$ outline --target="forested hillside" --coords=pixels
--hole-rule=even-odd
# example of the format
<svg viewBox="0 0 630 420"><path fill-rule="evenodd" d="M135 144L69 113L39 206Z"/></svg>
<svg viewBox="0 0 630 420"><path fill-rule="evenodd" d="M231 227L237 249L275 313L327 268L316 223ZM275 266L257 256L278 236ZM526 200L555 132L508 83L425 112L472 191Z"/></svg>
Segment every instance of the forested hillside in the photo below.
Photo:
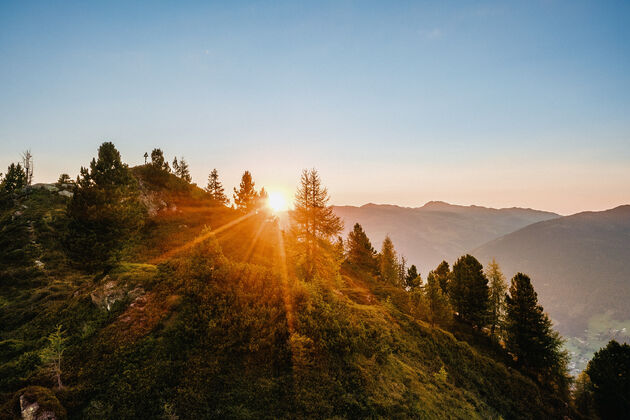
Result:
<svg viewBox="0 0 630 420"><path fill-rule="evenodd" d="M28 410L57 419L218 418L552 418L582 418L570 396L565 355L527 275L514 276L509 287L497 264L485 268L471 255L462 256L452 267L442 264L423 278L414 267L402 265L392 241L387 237L378 253L358 223L344 240L340 221L327 204L328 196L316 170L303 172L289 228L281 231L276 217L265 207L266 194L247 171L234 195L234 207L226 207L226 195L215 171L206 190L193 185L179 161L173 171L157 148L148 164L128 169L111 143L104 143L88 168L84 168L75 183L63 176L57 185L43 185L39 188L3 185L0 224L0 418L21 418ZM586 417L601 400L586 379L580 395Z"/></svg>

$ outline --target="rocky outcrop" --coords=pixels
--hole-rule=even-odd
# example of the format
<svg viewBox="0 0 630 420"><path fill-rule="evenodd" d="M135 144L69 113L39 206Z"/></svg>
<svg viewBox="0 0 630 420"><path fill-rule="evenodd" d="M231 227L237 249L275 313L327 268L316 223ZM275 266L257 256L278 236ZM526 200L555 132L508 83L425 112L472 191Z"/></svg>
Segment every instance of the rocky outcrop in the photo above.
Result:
<svg viewBox="0 0 630 420"><path fill-rule="evenodd" d="M103 285L95 289L90 295L92 302L100 308L110 311L115 302L128 298L132 300L136 300L145 293L144 289L140 287L136 287L129 291L124 285L120 285L117 281L109 279L106 275Z"/></svg>

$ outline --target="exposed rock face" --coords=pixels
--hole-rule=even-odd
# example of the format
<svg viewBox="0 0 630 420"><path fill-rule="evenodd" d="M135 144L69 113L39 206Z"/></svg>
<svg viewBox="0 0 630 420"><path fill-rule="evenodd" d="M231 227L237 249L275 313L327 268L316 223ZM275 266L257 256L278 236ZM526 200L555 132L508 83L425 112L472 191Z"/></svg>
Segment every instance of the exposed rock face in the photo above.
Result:
<svg viewBox="0 0 630 420"><path fill-rule="evenodd" d="M90 295L92 302L97 306L108 311L110 311L114 303L128 297L133 300L136 300L145 293L144 289L140 287L137 287L129 291L123 285L119 285L115 280L108 280L100 287L94 290Z"/></svg>
<svg viewBox="0 0 630 420"><path fill-rule="evenodd" d="M28 394L22 394L19 399L20 403L20 407L22 418L24 420L57 420L57 417L53 411L40 409L40 406L37 401L30 398Z"/></svg>
<svg viewBox="0 0 630 420"><path fill-rule="evenodd" d="M73 192L65 190L63 190L58 192L59 195L70 198L73 197Z"/></svg>

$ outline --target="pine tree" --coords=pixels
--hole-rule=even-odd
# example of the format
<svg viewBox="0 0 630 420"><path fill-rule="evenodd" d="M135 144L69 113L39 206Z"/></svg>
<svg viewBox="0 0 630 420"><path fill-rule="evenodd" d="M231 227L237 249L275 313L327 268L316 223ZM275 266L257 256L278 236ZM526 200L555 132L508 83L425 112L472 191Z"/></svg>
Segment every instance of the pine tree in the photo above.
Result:
<svg viewBox="0 0 630 420"><path fill-rule="evenodd" d="M404 282L404 286L406 290L412 291L422 286L422 280L420 274L417 270L417 268L415 265L411 265L407 271L405 277Z"/></svg>
<svg viewBox="0 0 630 420"><path fill-rule="evenodd" d="M397 259L397 255L391 238L387 235L384 239L379 257L379 270L382 280L391 284L398 284L399 278L399 265Z"/></svg>
<svg viewBox="0 0 630 420"><path fill-rule="evenodd" d="M144 209L137 196L137 184L126 164L122 163L119 153L111 142L106 142L99 147L98 158L91 161L89 169L82 167L74 189L74 194L68 205L68 215L70 219L67 236L65 240L71 254L87 268L95 268L108 264L117 258L123 246L140 227L144 214Z"/></svg>
<svg viewBox="0 0 630 420"><path fill-rule="evenodd" d="M400 255L398 259L398 265L397 269L398 275L397 284L404 288L405 286L405 279L407 271L407 261L405 256L404 255Z"/></svg>
<svg viewBox="0 0 630 420"><path fill-rule="evenodd" d="M505 294L507 290L507 286L504 275L501 271L499 265L493 258L486 268L485 274L489 281L489 296L490 304L489 323L492 337L495 335L495 330L502 322L505 310Z"/></svg>
<svg viewBox="0 0 630 420"><path fill-rule="evenodd" d="M175 175L179 176L180 166L177 157L174 157L172 164L172 169Z"/></svg>
<svg viewBox="0 0 630 420"><path fill-rule="evenodd" d="M233 200L237 209L247 213L256 210L259 196L255 189L255 184L252 179L251 173L246 170L242 176L238 191L235 187L234 190Z"/></svg>
<svg viewBox="0 0 630 420"><path fill-rule="evenodd" d="M315 169L303 171L298 189L295 196L294 209L290 211L291 229L301 261L299 264L302 268L304 278L310 280L319 274L328 274L333 270L328 262L335 259L330 257L332 245L329 240L340 233L343 227L341 220L334 213L332 207L328 205L329 196L326 188L321 185L320 177Z"/></svg>
<svg viewBox="0 0 630 420"><path fill-rule="evenodd" d="M23 188L27 185L27 179L26 174L20 163L17 164L11 163L8 168L5 177L0 185L1 190L6 193L13 193Z"/></svg>
<svg viewBox="0 0 630 420"><path fill-rule="evenodd" d="M188 165L183 156L180 159L177 171L176 170L176 175L187 182L190 183L192 182L192 177L191 177Z"/></svg>
<svg viewBox="0 0 630 420"><path fill-rule="evenodd" d="M585 371L592 383L592 390L596 411L602 419L618 419L627 418L630 413L630 344L621 344L612 339L605 347L596 352Z"/></svg>
<svg viewBox="0 0 630 420"><path fill-rule="evenodd" d="M168 172L172 172L168 163L165 159L162 150L158 148L154 148L151 153L151 163L154 168L158 170Z"/></svg>
<svg viewBox="0 0 630 420"><path fill-rule="evenodd" d="M433 270L434 274L438 280L444 294L448 296L450 286L449 285L450 280L452 276L448 262L442 261L435 270Z"/></svg>
<svg viewBox="0 0 630 420"><path fill-rule="evenodd" d="M439 281L433 272L429 272L424 290L424 300L427 306L427 313L428 319L432 326L436 324L444 326L450 324L452 317L452 310L447 297L443 292L440 286Z"/></svg>
<svg viewBox="0 0 630 420"><path fill-rule="evenodd" d="M454 309L462 319L467 321L479 329L487 325L489 310L489 292L488 281L483 272L483 268L479 261L471 255L468 254L459 258L453 266L452 278L450 284L449 296Z"/></svg>
<svg viewBox="0 0 630 420"><path fill-rule="evenodd" d="M369 273L376 273L378 269L377 253L373 247L367 235L359 223L355 223L352 231L348 235L347 243L348 249L348 255L347 259L349 263L360 269Z"/></svg>
<svg viewBox="0 0 630 420"><path fill-rule="evenodd" d="M219 180L219 176L216 168L211 171L209 175L206 190L211 196L213 201L214 201L218 204L224 205L228 203L228 200L224 192L224 188Z"/></svg>
<svg viewBox="0 0 630 420"><path fill-rule="evenodd" d="M528 276L518 272L512 279L508 294L506 298L506 315L505 336L506 348L516 360L517 365L540 378L547 380L553 380L563 386L566 381L566 356L561 349L563 343L558 334L552 328L552 323L543 310L542 306L538 304L537 295Z"/></svg>

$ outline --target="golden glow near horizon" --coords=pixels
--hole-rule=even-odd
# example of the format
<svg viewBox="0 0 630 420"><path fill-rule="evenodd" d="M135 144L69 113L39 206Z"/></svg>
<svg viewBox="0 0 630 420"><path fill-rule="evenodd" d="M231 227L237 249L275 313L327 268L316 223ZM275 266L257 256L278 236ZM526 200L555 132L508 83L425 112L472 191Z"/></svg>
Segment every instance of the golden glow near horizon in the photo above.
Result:
<svg viewBox="0 0 630 420"><path fill-rule="evenodd" d="M276 190L268 192L268 199L267 204L271 210L275 213L285 211L289 209L289 201L285 193L281 191Z"/></svg>

